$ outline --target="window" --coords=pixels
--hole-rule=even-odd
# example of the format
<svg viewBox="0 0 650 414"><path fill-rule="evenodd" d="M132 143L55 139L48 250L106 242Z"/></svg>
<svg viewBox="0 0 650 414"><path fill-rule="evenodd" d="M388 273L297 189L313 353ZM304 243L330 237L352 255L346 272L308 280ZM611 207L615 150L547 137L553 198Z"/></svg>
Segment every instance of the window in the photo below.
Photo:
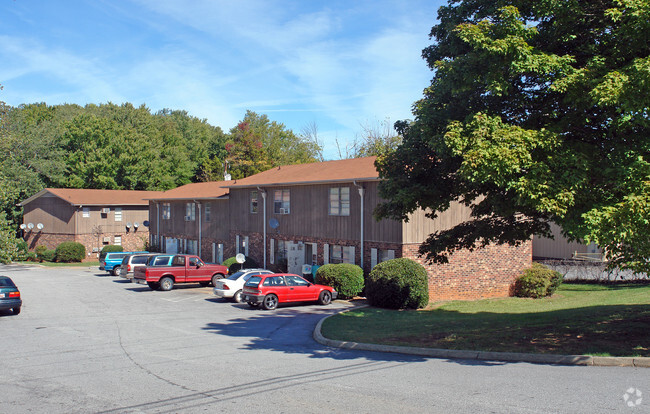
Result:
<svg viewBox="0 0 650 414"><path fill-rule="evenodd" d="M185 221L195 221L195 203L191 202L190 203L186 203L185 214Z"/></svg>
<svg viewBox="0 0 650 414"><path fill-rule="evenodd" d="M185 249L187 254L194 254L194 255L198 254L198 241L196 240L186 240L186 247Z"/></svg>
<svg viewBox="0 0 650 414"><path fill-rule="evenodd" d="M236 243L235 248L236 254L242 253L246 256L248 256L249 252L249 238L248 236L244 236L236 235L236 239L235 241Z"/></svg>
<svg viewBox="0 0 650 414"><path fill-rule="evenodd" d="M116 207L115 210L115 221L117 222L122 221L122 208Z"/></svg>
<svg viewBox="0 0 650 414"><path fill-rule="evenodd" d="M395 250L387 249L381 249L371 248L371 268L382 262L396 258L395 257Z"/></svg>
<svg viewBox="0 0 650 414"><path fill-rule="evenodd" d="M162 206L162 219L165 220L169 220L171 215L171 208L170 203L163 203Z"/></svg>
<svg viewBox="0 0 650 414"><path fill-rule="evenodd" d="M206 202L204 206L205 206L205 210L204 208L205 214L205 221L211 221L211 202Z"/></svg>
<svg viewBox="0 0 650 414"><path fill-rule="evenodd" d="M284 277L280 276L275 276L273 277L268 277L264 280L263 285L264 286L286 286L285 282Z"/></svg>
<svg viewBox="0 0 650 414"><path fill-rule="evenodd" d="M258 209L258 191L251 191L250 196L250 213L254 213L253 214L257 213Z"/></svg>
<svg viewBox="0 0 650 414"><path fill-rule="evenodd" d="M213 262L221 264L223 261L224 245L222 244L212 243L212 256Z"/></svg>
<svg viewBox="0 0 650 414"><path fill-rule="evenodd" d="M271 239L271 257L270 264L280 263L287 258L287 242L283 240L279 240Z"/></svg>
<svg viewBox="0 0 650 414"><path fill-rule="evenodd" d="M329 215L340 216L350 216L350 191L349 187L335 187L330 189L329 196Z"/></svg>
<svg viewBox="0 0 650 414"><path fill-rule="evenodd" d="M283 190L274 190L274 214L290 214L290 190L287 189Z"/></svg>
<svg viewBox="0 0 650 414"><path fill-rule="evenodd" d="M90 208L88 207L83 207L82 217L85 218L89 218L90 216Z"/></svg>
<svg viewBox="0 0 650 414"><path fill-rule="evenodd" d="M328 262L324 264L331 263L335 264L342 263L346 263L355 264L355 247L351 246L329 245L329 254L327 258Z"/></svg>
<svg viewBox="0 0 650 414"><path fill-rule="evenodd" d="M302 278L298 276L285 276L286 282L288 286L308 286L309 282Z"/></svg>
<svg viewBox="0 0 650 414"><path fill-rule="evenodd" d="M121 245L121 236L114 236L114 245L122 246Z"/></svg>

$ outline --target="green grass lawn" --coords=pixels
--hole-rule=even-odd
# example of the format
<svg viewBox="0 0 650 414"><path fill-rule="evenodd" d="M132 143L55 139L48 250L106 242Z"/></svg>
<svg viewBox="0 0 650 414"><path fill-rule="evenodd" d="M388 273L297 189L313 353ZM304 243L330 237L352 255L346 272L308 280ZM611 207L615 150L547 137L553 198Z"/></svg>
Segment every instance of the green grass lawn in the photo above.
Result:
<svg viewBox="0 0 650 414"><path fill-rule="evenodd" d="M43 261L45 262L39 262L26 261L22 262L16 262L22 264L35 265L39 265L47 267L99 267L99 261L78 262L76 263L61 263L49 262Z"/></svg>
<svg viewBox="0 0 650 414"><path fill-rule="evenodd" d="M322 332L325 337L338 340L391 345L471 350L559 354L583 354L603 356L641 356L650 357L650 286L634 284L612 285L563 284L552 297L540 299L508 298L473 301L456 301L432 305L424 310L413 311L409 310L399 311L371 308L363 308L331 317L323 323Z"/></svg>

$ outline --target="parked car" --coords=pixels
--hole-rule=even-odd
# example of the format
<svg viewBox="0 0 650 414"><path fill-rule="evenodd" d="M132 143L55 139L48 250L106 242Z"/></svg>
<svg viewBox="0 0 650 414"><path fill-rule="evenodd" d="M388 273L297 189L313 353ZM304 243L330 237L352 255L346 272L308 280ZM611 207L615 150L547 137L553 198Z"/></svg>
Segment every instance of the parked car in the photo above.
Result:
<svg viewBox="0 0 650 414"><path fill-rule="evenodd" d="M221 265L204 263L198 256L192 255L173 255L171 266L165 267L160 267L148 266L135 268L133 282L141 284L146 284L153 290L159 289L165 291L171 290L176 283L200 283L205 286L211 283L214 285L218 279L222 279L229 269L225 266Z"/></svg>
<svg viewBox="0 0 650 414"><path fill-rule="evenodd" d="M337 291L331 287L323 285L314 284L299 276L294 274L272 274L270 275L262 275L250 277L244 286L242 293L242 301L246 302L252 307L257 307L261 305L265 310L273 310L281 303L317 301L322 305L327 305L337 297Z"/></svg>
<svg viewBox="0 0 650 414"><path fill-rule="evenodd" d="M246 281L248 281L251 276L269 274L274 273L265 269L244 269L236 272L226 278L217 280L214 287L214 293L217 297L226 298L231 298L237 303L241 302L242 290Z"/></svg>
<svg viewBox="0 0 650 414"><path fill-rule="evenodd" d="M11 309L14 315L18 315L21 311L22 301L20 291L12 280L12 279L6 276L0 276L0 310L7 310Z"/></svg>
<svg viewBox="0 0 650 414"><path fill-rule="evenodd" d="M117 271L118 275L123 278L133 279L134 268L140 266L146 266L147 263L150 257L156 254L148 253L146 254L134 254L128 255L123 258L122 262Z"/></svg>
<svg viewBox="0 0 650 414"><path fill-rule="evenodd" d="M118 276L116 266L119 267L121 264L124 257L133 254L137 254L150 253L145 251L141 251L139 252L108 252L104 258L100 263L99 270L104 270L114 276Z"/></svg>

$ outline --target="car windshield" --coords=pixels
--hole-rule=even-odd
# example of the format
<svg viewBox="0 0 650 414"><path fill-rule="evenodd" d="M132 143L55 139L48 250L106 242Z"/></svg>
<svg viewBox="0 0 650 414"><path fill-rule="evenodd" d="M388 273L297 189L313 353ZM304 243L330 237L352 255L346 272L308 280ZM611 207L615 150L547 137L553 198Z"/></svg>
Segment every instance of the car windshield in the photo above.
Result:
<svg viewBox="0 0 650 414"><path fill-rule="evenodd" d="M257 276L253 276L255 277L251 277L245 284L245 287L250 287L254 288L258 287L261 280L261 277Z"/></svg>
<svg viewBox="0 0 650 414"><path fill-rule="evenodd" d="M239 271L240 272L236 272L227 278L229 280L230 280L234 281L238 279L243 275L245 274L245 272Z"/></svg>
<svg viewBox="0 0 650 414"><path fill-rule="evenodd" d="M1 279L0 277L0 287L15 287L15 285L12 280L6 277L2 277Z"/></svg>

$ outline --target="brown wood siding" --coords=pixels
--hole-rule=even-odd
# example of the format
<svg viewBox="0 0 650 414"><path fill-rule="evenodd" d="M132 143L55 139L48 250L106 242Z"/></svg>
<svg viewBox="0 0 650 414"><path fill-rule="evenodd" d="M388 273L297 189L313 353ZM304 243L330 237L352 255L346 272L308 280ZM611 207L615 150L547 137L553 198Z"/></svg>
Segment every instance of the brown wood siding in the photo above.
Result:
<svg viewBox="0 0 650 414"><path fill-rule="evenodd" d="M282 187L266 187L267 194L267 232L269 236L276 234L285 236L310 237L345 240L360 240L360 228L360 198L357 188L351 183L345 184L313 185ZM263 232L263 198L258 196L258 213L250 213L250 193L255 189L232 189L230 195L232 229L244 232ZM364 206L365 240L374 241L399 242L401 235L401 226L399 222L387 220L377 223L371 215L377 203L376 183L367 182L363 184L366 189ZM350 216L337 216L329 215L329 190L333 187L350 187ZM274 209L274 191L284 189L290 190L290 214L275 214ZM277 229L271 229L268 225L270 218L277 218L279 225Z"/></svg>
<svg viewBox="0 0 650 414"><path fill-rule="evenodd" d="M38 223L42 223L44 227L43 231L48 233L67 234L75 234L75 228L74 218L75 208L65 201L57 197L50 195L45 195L30 202L24 206L24 213L23 220L24 224L33 223L35 227ZM36 232L36 227L31 231Z"/></svg>
<svg viewBox="0 0 650 414"><path fill-rule="evenodd" d="M456 225L470 219L470 209L459 203L452 203L446 211L439 213L437 218L433 220L426 217L424 210L419 210L409 215L409 221L403 225L403 238L405 244L420 243L424 242L430 234L449 229Z"/></svg>
<svg viewBox="0 0 650 414"><path fill-rule="evenodd" d="M76 208L77 225L76 234L92 234L95 228L99 226L104 234L119 234L127 232L127 224L131 223L128 232L135 233L146 230L143 222L148 219L148 206L116 206L122 209L121 221L116 221L115 206L111 206L109 213L102 213L102 207L90 206L89 211L90 217L83 217L83 207ZM133 225L138 222L138 229Z"/></svg>
<svg viewBox="0 0 650 414"><path fill-rule="evenodd" d="M553 222L551 225L551 231L554 236L554 239L546 238L535 236L533 239L533 258L540 258L565 259L571 259L575 252L582 253L586 253L588 250L588 246L582 243L576 242L569 242L561 233L561 228ZM602 251L597 248L598 253Z"/></svg>
<svg viewBox="0 0 650 414"><path fill-rule="evenodd" d="M220 200L211 200L211 214L210 221L205 221L205 205L206 201L201 200L201 209L199 214L198 202L195 207L195 220L191 221L185 221L186 203L194 201L188 200L170 201L170 219L162 219L164 201L150 204L150 210L151 234L154 235L168 236L172 235L188 239L198 240L199 232L199 218L203 224L201 237L219 239L228 237L230 230L229 205L227 199ZM158 223L160 226L160 233L158 233Z"/></svg>

